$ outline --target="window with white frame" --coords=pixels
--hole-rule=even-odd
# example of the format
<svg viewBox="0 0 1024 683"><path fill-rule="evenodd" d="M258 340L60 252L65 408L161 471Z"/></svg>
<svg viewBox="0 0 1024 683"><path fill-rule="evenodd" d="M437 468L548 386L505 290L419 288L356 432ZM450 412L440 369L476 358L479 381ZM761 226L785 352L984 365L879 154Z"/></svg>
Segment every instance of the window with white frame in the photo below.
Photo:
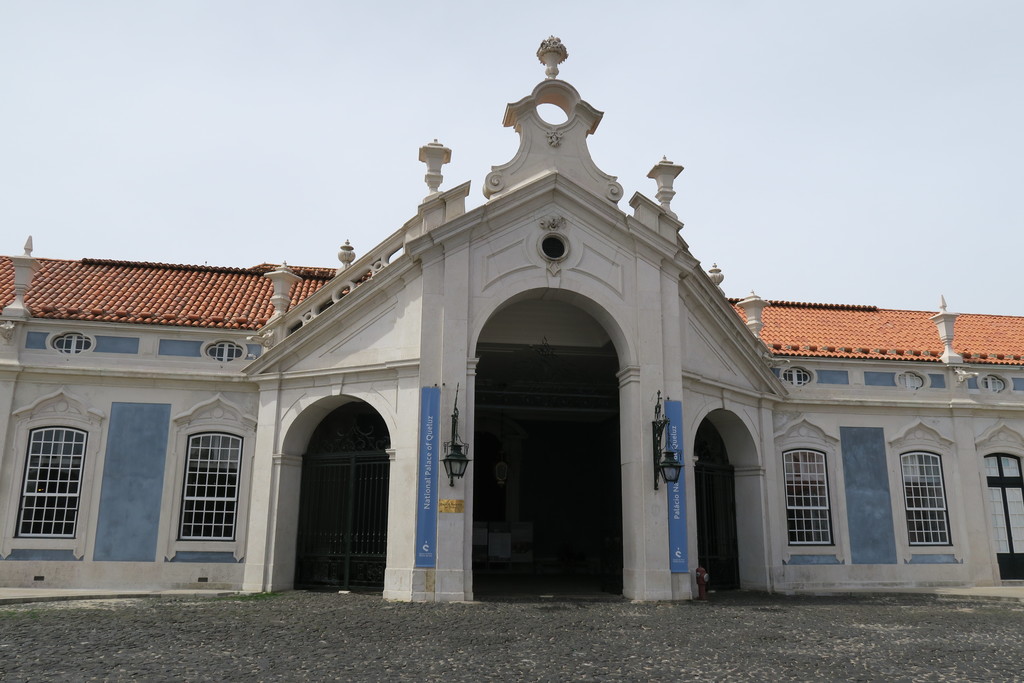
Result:
<svg viewBox="0 0 1024 683"><path fill-rule="evenodd" d="M994 393L1002 392L1005 389L1006 385L1005 381L1001 378L995 375L985 375L980 380L981 387L987 391Z"/></svg>
<svg viewBox="0 0 1024 683"><path fill-rule="evenodd" d="M239 473L241 457L242 439L233 435L218 433L206 433L190 436L188 445L179 536L180 540L234 540L237 510Z"/></svg>
<svg viewBox="0 0 1024 683"><path fill-rule="evenodd" d="M826 460L825 453L811 450L793 450L783 453L785 478L788 536L790 545L832 545L831 521Z"/></svg>
<svg viewBox="0 0 1024 683"><path fill-rule="evenodd" d="M925 382L922 376L912 372L904 372L896 375L896 381L898 386L905 389L914 390L922 388Z"/></svg>
<svg viewBox="0 0 1024 683"><path fill-rule="evenodd" d="M909 541L910 545L950 545L949 523L944 489L941 459L938 455L924 452L914 452L901 455L901 461Z"/></svg>
<svg viewBox="0 0 1024 683"><path fill-rule="evenodd" d="M805 369L800 367L789 367L781 371L780 376L782 381L793 386L802 386L810 383L812 379L811 373Z"/></svg>
<svg viewBox="0 0 1024 683"><path fill-rule="evenodd" d="M44 427L30 431L27 458L17 530L18 537L41 537L74 538L76 531L80 493L87 435L84 431L63 427Z"/></svg>

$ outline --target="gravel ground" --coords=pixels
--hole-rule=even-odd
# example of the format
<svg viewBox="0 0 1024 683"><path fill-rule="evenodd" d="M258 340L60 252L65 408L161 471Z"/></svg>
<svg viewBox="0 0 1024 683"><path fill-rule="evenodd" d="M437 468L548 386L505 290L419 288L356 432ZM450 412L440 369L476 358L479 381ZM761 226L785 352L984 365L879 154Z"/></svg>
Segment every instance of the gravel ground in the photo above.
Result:
<svg viewBox="0 0 1024 683"><path fill-rule="evenodd" d="M301 592L226 598L96 600L0 606L0 679L5 681L164 680L410 680L480 681L497 680L563 681L652 680L1020 680L1024 669L1024 604L915 595L848 597L785 597L743 592L715 594L708 603L633 604L623 599L600 601L527 600L462 604L412 604L383 602L378 595Z"/></svg>

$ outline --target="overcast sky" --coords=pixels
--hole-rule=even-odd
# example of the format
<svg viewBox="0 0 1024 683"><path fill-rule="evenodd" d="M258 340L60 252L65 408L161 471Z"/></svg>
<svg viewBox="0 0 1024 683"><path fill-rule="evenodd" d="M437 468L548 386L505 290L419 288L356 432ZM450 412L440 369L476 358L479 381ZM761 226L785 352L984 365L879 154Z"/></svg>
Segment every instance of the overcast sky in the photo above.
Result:
<svg viewBox="0 0 1024 683"><path fill-rule="evenodd" d="M335 267L338 246L348 238L361 255L412 217L426 190L417 148L436 137L454 152L441 189L472 180L470 207L483 203L482 178L516 153L517 135L500 125L506 104L527 95L544 76L534 51L550 33L561 37L570 54L560 74L605 116L590 145L596 164L623 184L626 200L637 190L653 198L657 187L645 175L663 155L685 166L672 206L686 225L682 235L706 269L718 262L730 297L754 290L764 298L933 310L944 293L952 311L1024 315L1024 2L1017 0L696 1L628 2L385 2L213 0L0 0L0 253L18 253L31 233L37 257L77 259L87 257L244 267L266 262Z"/></svg>

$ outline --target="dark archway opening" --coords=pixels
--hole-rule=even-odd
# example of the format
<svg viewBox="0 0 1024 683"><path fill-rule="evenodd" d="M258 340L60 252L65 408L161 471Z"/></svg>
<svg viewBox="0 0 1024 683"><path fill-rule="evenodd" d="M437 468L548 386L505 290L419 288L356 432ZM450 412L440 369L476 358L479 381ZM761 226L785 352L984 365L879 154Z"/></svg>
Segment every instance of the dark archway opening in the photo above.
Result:
<svg viewBox="0 0 1024 683"><path fill-rule="evenodd" d="M697 458L695 466L695 487L698 539L698 564L708 571L711 586L715 591L740 588L739 559L737 536L734 468L730 462L724 441L717 428L706 418L699 425L695 439L694 452Z"/></svg>
<svg viewBox="0 0 1024 683"><path fill-rule="evenodd" d="M622 527L617 356L610 341L597 346L553 345L543 338L540 344L480 342L477 352L476 406L473 553L474 592L476 596L622 593Z"/></svg>
<svg viewBox="0 0 1024 683"><path fill-rule="evenodd" d="M295 583L296 588L379 589L383 587L387 544L388 485L390 464L386 450L390 447L390 436L383 419L373 408L363 402L353 402L336 409L324 418L313 433L303 459L299 507Z"/></svg>

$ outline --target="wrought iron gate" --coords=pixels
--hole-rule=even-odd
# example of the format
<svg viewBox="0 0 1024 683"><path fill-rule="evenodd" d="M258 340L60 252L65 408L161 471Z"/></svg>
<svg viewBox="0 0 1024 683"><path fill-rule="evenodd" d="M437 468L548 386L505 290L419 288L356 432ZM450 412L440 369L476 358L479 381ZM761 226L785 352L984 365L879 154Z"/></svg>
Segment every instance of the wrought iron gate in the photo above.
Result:
<svg viewBox="0 0 1024 683"><path fill-rule="evenodd" d="M387 516L389 465L388 457L377 453L308 455L303 465L295 587L383 587L387 541Z"/></svg>
<svg viewBox="0 0 1024 683"><path fill-rule="evenodd" d="M699 427L695 441L695 453L698 459L695 468L695 496L698 538L698 562L709 572L710 584L713 589L734 589L740 587L736 517L734 468L729 462L724 442L717 429L706 419Z"/></svg>
<svg viewBox="0 0 1024 683"><path fill-rule="evenodd" d="M381 417L366 404L352 403L335 410L323 420L314 433L303 461L297 542L295 586L302 588L379 588L383 586L386 560L389 469L389 460L386 450L391 445L388 432Z"/></svg>

